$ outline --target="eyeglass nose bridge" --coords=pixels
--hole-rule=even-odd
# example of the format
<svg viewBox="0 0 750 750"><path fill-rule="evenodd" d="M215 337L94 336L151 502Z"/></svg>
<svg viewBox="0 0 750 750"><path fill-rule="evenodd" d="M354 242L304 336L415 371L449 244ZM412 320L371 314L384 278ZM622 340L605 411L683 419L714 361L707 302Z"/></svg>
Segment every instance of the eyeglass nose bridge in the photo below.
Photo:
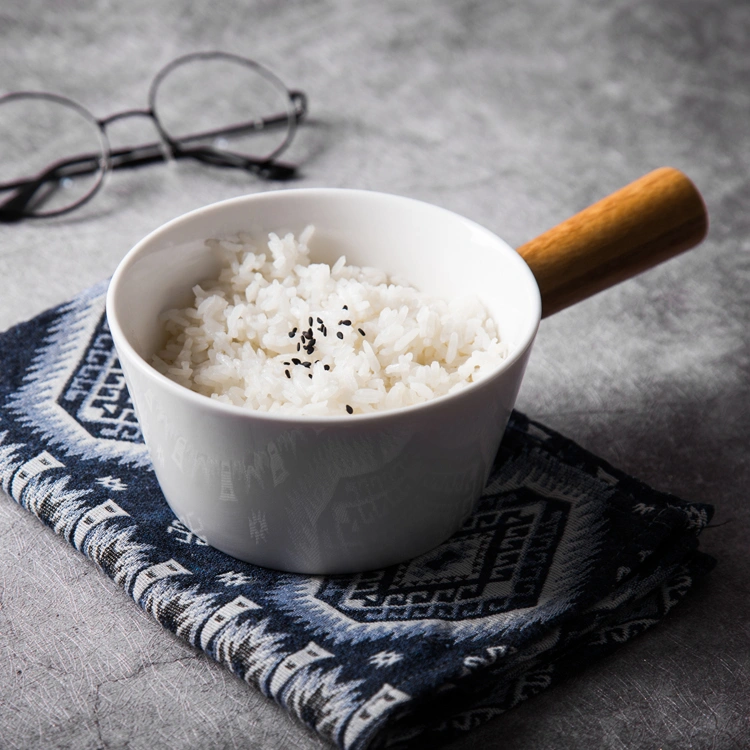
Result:
<svg viewBox="0 0 750 750"><path fill-rule="evenodd" d="M156 118L152 109L149 108L145 109L131 109L117 112L106 117L98 120L98 123L101 128L105 128L115 121L137 117L147 117L156 123Z"/></svg>
<svg viewBox="0 0 750 750"><path fill-rule="evenodd" d="M112 150L111 146L108 154L109 168L113 169L119 166L135 166L160 161L172 162L176 157L174 144L164 131L153 108L148 108L136 108L117 112L97 120L100 129L105 133L108 126L114 123L133 118L146 118L151 121L158 136L157 142L138 147L127 148Z"/></svg>

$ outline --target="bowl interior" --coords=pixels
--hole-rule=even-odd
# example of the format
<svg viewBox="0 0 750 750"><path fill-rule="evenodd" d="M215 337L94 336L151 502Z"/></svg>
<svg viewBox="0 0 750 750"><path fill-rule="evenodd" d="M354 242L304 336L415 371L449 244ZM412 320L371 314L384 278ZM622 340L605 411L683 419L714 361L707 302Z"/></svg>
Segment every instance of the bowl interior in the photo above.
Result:
<svg viewBox="0 0 750 750"><path fill-rule="evenodd" d="M311 223L316 229L310 244L311 261L333 263L343 254L349 264L378 267L426 292L446 299L475 293L484 303L511 348L509 362L528 347L536 332L540 316L540 296L533 274L517 253L498 237L473 222L444 209L415 200L373 192L333 189L280 190L243 197L205 207L172 221L145 238L126 256L113 277L108 300L110 323L139 356L148 362L162 344L164 336L158 316L169 307L186 306L192 302L191 288L195 284L218 275L220 262L205 245L206 238L228 238L244 230L264 240L271 231L281 234L290 231L297 235Z"/></svg>

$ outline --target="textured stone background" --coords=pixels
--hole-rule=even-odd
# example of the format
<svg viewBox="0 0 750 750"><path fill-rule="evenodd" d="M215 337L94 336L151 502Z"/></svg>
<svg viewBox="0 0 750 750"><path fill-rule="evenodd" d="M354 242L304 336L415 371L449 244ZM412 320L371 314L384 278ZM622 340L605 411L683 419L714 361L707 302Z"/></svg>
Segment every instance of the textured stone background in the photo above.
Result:
<svg viewBox="0 0 750 750"><path fill-rule="evenodd" d="M658 488L716 505L715 525L704 533L703 548L719 557L719 567L666 621L579 677L531 701L451 746L455 750L474 748L742 748L750 746L750 507L746 499L750 478L750 6L745 0L690 0L515 2L458 0L424 3L334 0L189 2L5 0L0 7L0 91L41 87L77 98L99 115L144 104L149 80L159 67L181 53L214 47L255 57L311 96L311 122L300 131L292 153L304 166L299 186L340 186L378 189L436 202L484 224L516 246L656 166L673 165L691 176L706 198L713 226L702 247L543 322L518 407ZM256 692L161 629L83 557L8 499L0 496L0 745L4 748L253 748L322 748L323 744ZM247 175L180 164L116 174L96 201L71 218L0 228L0 328L9 327L109 276L130 246L162 222L203 204L266 187ZM150 137L147 124L112 126L114 144Z"/></svg>

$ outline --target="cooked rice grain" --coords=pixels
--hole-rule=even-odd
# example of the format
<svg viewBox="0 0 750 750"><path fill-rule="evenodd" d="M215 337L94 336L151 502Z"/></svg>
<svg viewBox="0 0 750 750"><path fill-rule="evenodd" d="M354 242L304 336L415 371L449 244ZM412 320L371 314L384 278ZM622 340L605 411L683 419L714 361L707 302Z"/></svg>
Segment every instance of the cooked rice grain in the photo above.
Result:
<svg viewBox="0 0 750 750"><path fill-rule="evenodd" d="M449 301L432 298L374 268L349 266L342 256L333 266L309 261L308 244L314 228L308 227L298 238L270 233L266 247L260 248L244 233L231 240L207 240L207 244L225 260L219 279L195 285L193 307L169 310L163 316L168 342L152 363L158 370L176 382L206 396L257 411L322 416L368 413L405 407L457 391L493 371L507 354L507 346L499 340L495 324L476 297Z"/></svg>

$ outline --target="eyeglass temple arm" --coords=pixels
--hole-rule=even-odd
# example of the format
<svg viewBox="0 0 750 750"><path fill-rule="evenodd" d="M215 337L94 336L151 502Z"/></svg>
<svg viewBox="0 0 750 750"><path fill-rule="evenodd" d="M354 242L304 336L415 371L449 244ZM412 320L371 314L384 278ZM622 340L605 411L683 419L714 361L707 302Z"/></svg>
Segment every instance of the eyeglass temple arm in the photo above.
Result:
<svg viewBox="0 0 750 750"><path fill-rule="evenodd" d="M182 144L214 137L239 134L247 132L260 131L273 126L288 124L289 113L285 112L231 126L203 131L195 134L181 136L170 140L170 144ZM289 95L294 105L294 119L297 124L306 118L307 112L307 96L301 91L290 91Z"/></svg>
<svg viewBox="0 0 750 750"><path fill-rule="evenodd" d="M199 140L226 135L232 135L255 130L261 130L277 125L288 124L289 112L284 112L257 120L225 128L206 131L197 134L185 136L169 141L172 157L177 158L193 158L201 162L216 166L243 169L256 173L265 178L279 181L291 179L297 175L297 166L274 159L257 159L228 152L220 152L207 147L187 147L183 145ZM292 90L288 92L294 107L294 119L296 124L305 119L308 111L308 99L306 94L300 90ZM118 166L130 166L128 163ZM114 169L119 165L113 165Z"/></svg>
<svg viewBox="0 0 750 750"><path fill-rule="evenodd" d="M29 205L41 206L58 188L59 182L63 179L97 172L101 167L101 155L92 154L79 156L73 159L57 162L51 165L34 177L8 183L0 184L0 191L16 190L13 194L0 204L0 223L10 223L18 221L28 215Z"/></svg>
<svg viewBox="0 0 750 750"><path fill-rule="evenodd" d="M54 165L33 178L18 182L0 185L0 191L16 189L14 193L0 204L0 223L11 223L19 221L29 215L29 205L41 206L57 189L61 179L95 173L100 168L96 163L96 157L92 156ZM172 147L172 157L177 158L193 158L201 162L216 166L243 169L256 173L264 178L282 181L293 178L297 171L297 166L275 160L258 160L231 154L224 154L201 148L184 148L179 146ZM121 150L112 154L110 168L115 169L135 167L166 160L166 156L160 144L149 144L135 149ZM46 190L45 195L39 195L42 189Z"/></svg>
<svg viewBox="0 0 750 750"><path fill-rule="evenodd" d="M172 154L174 158L191 158L203 163L221 167L241 169L255 173L264 178L281 181L291 179L297 175L297 167L292 164L272 159L256 159L228 152L215 151L209 147L184 147L178 144L172 144Z"/></svg>
<svg viewBox="0 0 750 750"><path fill-rule="evenodd" d="M40 182L36 181L28 183L20 188L4 202L0 206L0 223L10 223L18 221L24 218L24 210L29 204L40 188L47 180Z"/></svg>
<svg viewBox="0 0 750 750"><path fill-rule="evenodd" d="M60 182L64 179L94 174L102 169L102 156L95 154L90 154L55 163L33 177L6 183L0 184L0 192L16 191L0 204L0 223L14 223L31 215L29 207L33 205L39 207L59 189ZM155 143L133 148L119 150L111 153L108 165L110 169L131 168L164 161L168 158L162 144ZM44 187L45 193L39 194Z"/></svg>

